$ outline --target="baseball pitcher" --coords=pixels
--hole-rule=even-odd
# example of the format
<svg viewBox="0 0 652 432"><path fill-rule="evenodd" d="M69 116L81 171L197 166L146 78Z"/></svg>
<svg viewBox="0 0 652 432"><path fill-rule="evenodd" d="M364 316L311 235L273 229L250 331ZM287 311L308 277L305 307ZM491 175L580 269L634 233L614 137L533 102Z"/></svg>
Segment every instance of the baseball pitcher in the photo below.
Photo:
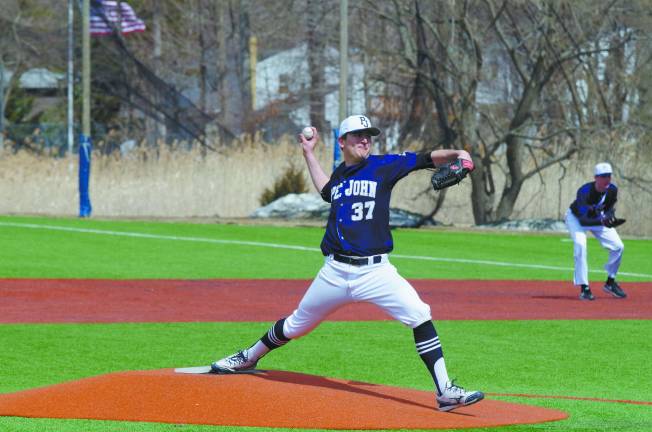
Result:
<svg viewBox="0 0 652 432"><path fill-rule="evenodd" d="M325 259L324 264L297 307L288 317L279 320L252 346L215 362L211 366L213 373L232 373L255 368L259 360L270 351L310 332L331 313L346 304L356 302L369 302L375 304L395 319L412 328L417 351L432 376L439 410L448 411L481 401L485 396L482 392L465 390L449 379L440 342L431 318L430 308L390 262L389 255L394 246L389 226L389 213L391 192L396 183L413 171L428 168L440 167L432 179L433 188L440 189L457 183L474 168L470 155L464 150L437 150L429 152L380 155L370 155L373 138L381 133L364 114L347 117L340 125L338 141L344 160L329 177L323 170L314 153L319 137L316 128L298 136L312 182L323 198L331 207L321 247Z"/></svg>

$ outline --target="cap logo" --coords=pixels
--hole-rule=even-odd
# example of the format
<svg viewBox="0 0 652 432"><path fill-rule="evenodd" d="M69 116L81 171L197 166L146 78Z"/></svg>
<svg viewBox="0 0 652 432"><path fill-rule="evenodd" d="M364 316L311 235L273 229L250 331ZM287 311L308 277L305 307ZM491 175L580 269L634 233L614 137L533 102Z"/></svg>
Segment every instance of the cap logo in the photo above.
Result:
<svg viewBox="0 0 652 432"><path fill-rule="evenodd" d="M378 136L381 132L378 128L374 127L368 117L364 115L352 115L343 120L340 126L339 132L339 136L343 136L350 132L354 132L363 130L369 133L370 136Z"/></svg>

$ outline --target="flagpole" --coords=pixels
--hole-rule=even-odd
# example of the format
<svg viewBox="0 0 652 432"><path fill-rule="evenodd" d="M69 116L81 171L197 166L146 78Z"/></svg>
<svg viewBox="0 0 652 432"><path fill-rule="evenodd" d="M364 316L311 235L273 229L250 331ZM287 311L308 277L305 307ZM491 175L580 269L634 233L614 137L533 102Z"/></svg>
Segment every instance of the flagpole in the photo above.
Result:
<svg viewBox="0 0 652 432"><path fill-rule="evenodd" d="M348 69L348 0L340 0L340 29L339 38L340 48L339 53L340 59L339 106L339 122L342 122L347 116L348 112L347 101ZM333 159L333 171L339 165L341 157L338 141L339 132L337 126L333 128L334 136Z"/></svg>
<svg viewBox="0 0 652 432"><path fill-rule="evenodd" d="M83 0L82 17L82 88L82 100L83 104L82 109L82 132L86 137L90 137L90 75L91 71L90 56L90 0Z"/></svg>
<svg viewBox="0 0 652 432"><path fill-rule="evenodd" d="M68 158L72 158L73 145L74 141L74 0L68 0L68 49L67 88L68 113L67 117L68 122L67 127Z"/></svg>
<svg viewBox="0 0 652 432"><path fill-rule="evenodd" d="M347 95L348 73L348 0L340 0L340 53L340 72L339 95L339 122L343 121L346 117L348 113L347 106Z"/></svg>

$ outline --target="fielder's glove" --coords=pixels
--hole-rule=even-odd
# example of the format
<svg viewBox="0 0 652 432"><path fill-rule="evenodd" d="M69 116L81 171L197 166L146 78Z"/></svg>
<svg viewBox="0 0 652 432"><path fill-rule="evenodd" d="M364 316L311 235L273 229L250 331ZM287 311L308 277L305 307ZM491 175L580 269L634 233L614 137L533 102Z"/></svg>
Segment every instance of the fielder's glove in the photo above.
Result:
<svg viewBox="0 0 652 432"><path fill-rule="evenodd" d="M431 180L432 185L435 191L438 191L457 184L463 180L469 172L473 171L474 165L471 160L463 159L460 158L454 161L438 167L437 171L432 175Z"/></svg>
<svg viewBox="0 0 652 432"><path fill-rule="evenodd" d="M627 221L625 220L627 219L617 218L615 216L603 220L602 222L605 227L614 228L623 224Z"/></svg>

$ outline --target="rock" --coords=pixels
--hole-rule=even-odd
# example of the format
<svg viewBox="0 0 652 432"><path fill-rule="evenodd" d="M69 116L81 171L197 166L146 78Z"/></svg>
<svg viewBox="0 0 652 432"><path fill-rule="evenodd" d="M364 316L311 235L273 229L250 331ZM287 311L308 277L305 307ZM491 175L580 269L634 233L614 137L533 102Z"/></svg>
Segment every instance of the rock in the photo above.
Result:
<svg viewBox="0 0 652 432"><path fill-rule="evenodd" d="M288 194L278 199L263 207L258 208L249 217L256 218L282 218L286 219L301 218L305 219L316 218L326 218L328 214L330 207L329 203L323 201L321 197L315 194L304 193L302 194Z"/></svg>
<svg viewBox="0 0 652 432"><path fill-rule="evenodd" d="M542 231L565 232L567 231L567 227L563 221L549 218L545 218L541 219L527 219L506 221L477 225L478 228L503 229L508 230L531 231Z"/></svg>
<svg viewBox="0 0 652 432"><path fill-rule="evenodd" d="M331 206L316 194L304 193L302 194L288 194L263 207L258 208L249 216L253 218L304 219L317 219L326 220ZM527 219L506 221L477 225L476 228L498 229L524 231L537 231L566 232L567 228L563 221L549 218L541 219ZM419 214L396 208L390 208L390 227L415 227L422 216ZM423 225L441 225L428 221Z"/></svg>
<svg viewBox="0 0 652 432"><path fill-rule="evenodd" d="M330 208L330 204L322 200L320 196L316 194L303 193L305 194L289 194L282 197L263 207L258 208L249 216L252 218L271 218L294 219L321 219L326 220L328 216ZM415 227L421 218L420 214L414 213L400 209L390 208L390 227ZM428 226L433 224L431 222L427 222Z"/></svg>
<svg viewBox="0 0 652 432"><path fill-rule="evenodd" d="M404 210L395 208L390 208L390 227L417 227L417 223L422 219L422 215ZM437 225L437 223L433 224L431 221L427 221L422 225Z"/></svg>
<svg viewBox="0 0 652 432"><path fill-rule="evenodd" d="M136 148L136 141L132 139L129 139L120 144L120 150L121 156L125 156L131 152Z"/></svg>

